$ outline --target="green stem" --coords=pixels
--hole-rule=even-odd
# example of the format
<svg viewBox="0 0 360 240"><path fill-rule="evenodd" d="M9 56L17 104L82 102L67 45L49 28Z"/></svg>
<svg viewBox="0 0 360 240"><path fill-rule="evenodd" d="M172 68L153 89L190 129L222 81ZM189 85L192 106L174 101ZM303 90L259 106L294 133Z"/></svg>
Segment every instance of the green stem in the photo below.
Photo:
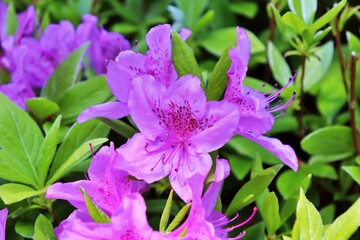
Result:
<svg viewBox="0 0 360 240"><path fill-rule="evenodd" d="M352 131L352 135L356 154L358 156L360 155L360 151L359 140L357 134L356 124L355 120L356 100L355 82L356 78L356 63L360 58L359 54L358 56L354 53L352 53L351 63L351 67L350 88L350 98L349 102L350 116L350 122Z"/></svg>

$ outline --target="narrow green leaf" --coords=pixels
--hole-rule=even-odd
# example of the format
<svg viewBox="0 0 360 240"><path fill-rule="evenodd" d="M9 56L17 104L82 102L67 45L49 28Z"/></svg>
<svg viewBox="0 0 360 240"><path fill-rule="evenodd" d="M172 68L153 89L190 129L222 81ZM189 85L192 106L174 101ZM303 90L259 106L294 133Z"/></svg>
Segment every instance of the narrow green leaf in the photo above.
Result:
<svg viewBox="0 0 360 240"><path fill-rule="evenodd" d="M292 12L294 13L300 18L308 25L312 23L317 9L317 0L310 1L306 0L288 0L288 4Z"/></svg>
<svg viewBox="0 0 360 240"><path fill-rule="evenodd" d="M279 213L279 204L278 199L275 193L274 192L270 192L270 193L266 195L263 201L262 206L262 215L265 222L268 234L268 236L273 236L278 228L281 226L281 221Z"/></svg>
<svg viewBox="0 0 360 240"><path fill-rule="evenodd" d="M348 0L343 0L337 4L314 22L310 27L310 29L314 32L315 32L331 21L343 8L346 5L347 1Z"/></svg>
<svg viewBox="0 0 360 240"><path fill-rule="evenodd" d="M65 59L54 71L46 83L44 87L41 92L41 96L49 99L53 101L58 102L68 88L75 84L77 77L81 67L81 63L86 50L90 43L86 43L68 55Z"/></svg>
<svg viewBox="0 0 360 240"><path fill-rule="evenodd" d="M189 74L196 76L200 79L202 79L201 76L201 72L197 62L195 58L193 50L183 41L177 32L173 31L172 34L172 57L173 63L179 77ZM203 81L202 84L203 86Z"/></svg>
<svg viewBox="0 0 360 240"><path fill-rule="evenodd" d="M169 225L166 230L166 232L170 232L172 231L181 223L185 216L188 212L190 208L191 204L192 203L189 203L183 207L178 213L173 220Z"/></svg>
<svg viewBox="0 0 360 240"><path fill-rule="evenodd" d="M272 42L268 42L267 50L267 54L270 67L274 77L278 83L282 86L284 86L289 80L292 74L289 66L281 53Z"/></svg>
<svg viewBox="0 0 360 240"><path fill-rule="evenodd" d="M41 182L42 185L44 185L48 171L53 159L57 148L59 129L60 128L61 116L58 116L54 122L52 126L48 132L41 146L37 157L37 161L39 178Z"/></svg>
<svg viewBox="0 0 360 240"><path fill-rule="evenodd" d="M236 194L232 200L225 214L231 215L256 200L264 190L268 189L267 188L282 166L283 165L279 164L270 168L268 168L259 173L242 187Z"/></svg>
<svg viewBox="0 0 360 240"><path fill-rule="evenodd" d="M176 2L179 7L183 12L185 16L185 22L187 27L192 28L196 23L198 19L198 18L208 4L209 0L199 0L195 1L191 0L177 0Z"/></svg>
<svg viewBox="0 0 360 240"><path fill-rule="evenodd" d="M98 138L96 139L90 140L81 145L80 147L73 152L69 158L65 160L61 166L57 169L55 171L51 176L50 174L51 178L47 181L47 186L51 185L52 184L61 178L66 174L70 172L73 167L81 162L89 154L90 150L89 144L92 144L93 147L95 147L102 144L109 140L106 138Z"/></svg>
<svg viewBox="0 0 360 240"><path fill-rule="evenodd" d="M173 190L171 190L168 198L166 202L165 209L164 207L163 212L161 216L159 228L160 232L164 232L168 223L169 218L170 216L172 205L173 194Z"/></svg>
<svg viewBox="0 0 360 240"><path fill-rule="evenodd" d="M89 107L103 102L110 98L112 95L110 90L106 82L106 77L103 75L99 76L96 76L92 78L85 81L80 82L76 84L70 88L64 93L59 102L60 109L64 120L68 120L75 121L78 115L83 111Z"/></svg>
<svg viewBox="0 0 360 240"><path fill-rule="evenodd" d="M344 126L331 126L329 127L325 127L317 130L313 132L308 135L301 141L301 145L302 149L308 153L313 155L332 154L336 154L347 153L352 154L354 151L353 144L353 140L351 136L351 131L350 127Z"/></svg>
<svg viewBox="0 0 360 240"><path fill-rule="evenodd" d="M111 222L109 216L108 216L97 206L95 204L88 195L84 189L80 186L79 187L84 196L87 209L92 219L97 223L109 223Z"/></svg>
<svg viewBox="0 0 360 240"><path fill-rule="evenodd" d="M334 45L332 41L330 41L323 45L315 51L315 55L318 57L312 57L306 61L305 73L304 80L304 90L307 91L313 86L321 80L322 78L327 72L328 71L333 58L334 50ZM298 76L301 76L302 73L299 73Z"/></svg>
<svg viewBox="0 0 360 240"><path fill-rule="evenodd" d="M138 131L133 128L133 127L121 120L111 120L106 118L98 117L97 119L99 120L108 126L113 130L122 136L128 139L132 137L134 134L138 132Z"/></svg>
<svg viewBox="0 0 360 240"><path fill-rule="evenodd" d="M43 138L42 134L38 126L28 114L10 101L7 97L0 93L0 140L0 178L32 185L37 188L39 184L38 174L37 171L36 160Z"/></svg>
<svg viewBox="0 0 360 240"><path fill-rule="evenodd" d="M58 112L59 108L58 104L48 99L41 97L37 97L39 98L31 98L26 101L26 105L36 118L42 121L46 118Z"/></svg>
<svg viewBox="0 0 360 240"><path fill-rule="evenodd" d="M13 2L12 0L8 6L6 20L6 34L9 35L15 35L18 25L18 21L16 12L14 4L14 0Z"/></svg>
<svg viewBox="0 0 360 240"><path fill-rule="evenodd" d="M326 37L327 35L332 29L332 27L330 26L328 27L322 31L323 30L318 31L315 35L314 37L314 41L312 42L316 43L320 42L323 38L324 40L325 35Z"/></svg>
<svg viewBox="0 0 360 240"><path fill-rule="evenodd" d="M353 179L360 185L360 166L342 166L342 169L348 173L352 178Z"/></svg>
<svg viewBox="0 0 360 240"><path fill-rule="evenodd" d="M311 239L322 239L323 229L323 225L322 220L320 214L312 203L306 199L305 195L302 189L300 189L300 196L296 211L296 220L293 229L292 233L292 237L294 240Z"/></svg>
<svg viewBox="0 0 360 240"><path fill-rule="evenodd" d="M51 166L50 175L53 175L55 171L61 167L66 159L68 159L73 152L83 144L88 141L92 139L97 138L106 137L109 132L109 128L102 123L96 120L92 120L79 124L75 123L70 129L67 133L55 156L55 158ZM85 159L88 155L84 156ZM89 150L89 145L88 148Z"/></svg>
<svg viewBox="0 0 360 240"><path fill-rule="evenodd" d="M255 2L245 1L241 1L243 2L234 2L230 4L229 9L233 12L246 17L249 18L254 18L256 15L258 11L258 4Z"/></svg>
<svg viewBox="0 0 360 240"><path fill-rule="evenodd" d="M282 17L284 23L290 27L299 34L301 34L307 27L303 20L293 13L291 12L286 12Z"/></svg>
<svg viewBox="0 0 360 240"><path fill-rule="evenodd" d="M202 17L197 20L192 29L192 35L189 37L194 36L196 36L197 33L203 29L207 27L206 26L210 24L214 17L215 13L215 11L213 10L208 10Z"/></svg>
<svg viewBox="0 0 360 240"><path fill-rule="evenodd" d="M40 214L37 218L35 222L34 232L34 236L33 239L36 240L56 240L55 233L54 235L54 230L52 224L47 217L41 214Z"/></svg>
<svg viewBox="0 0 360 240"><path fill-rule="evenodd" d="M15 183L7 183L0 186L0 196L3 202L7 205L18 202L27 198L28 198L39 195L44 193L46 189L36 190L33 188L26 185Z"/></svg>
<svg viewBox="0 0 360 240"><path fill-rule="evenodd" d="M350 51L355 52L355 53L360 54L360 38L358 37L354 34L348 31L347 30L346 35Z"/></svg>
<svg viewBox="0 0 360 240"><path fill-rule="evenodd" d="M349 239L352 234L357 230L360 225L360 197L348 210L337 218L335 220L326 230L324 235L323 240L344 240Z"/></svg>
<svg viewBox="0 0 360 240"><path fill-rule="evenodd" d="M266 239L265 232L265 225L263 221L252 226L247 229L246 228L246 233L244 237L240 238L243 240L251 240Z"/></svg>
<svg viewBox="0 0 360 240"><path fill-rule="evenodd" d="M229 48L227 48L223 53L216 65L209 79L208 84L206 91L206 94L208 101L215 100L219 100L221 96L222 96L227 85L228 81L227 71L229 70L231 62L231 60L228 56Z"/></svg>

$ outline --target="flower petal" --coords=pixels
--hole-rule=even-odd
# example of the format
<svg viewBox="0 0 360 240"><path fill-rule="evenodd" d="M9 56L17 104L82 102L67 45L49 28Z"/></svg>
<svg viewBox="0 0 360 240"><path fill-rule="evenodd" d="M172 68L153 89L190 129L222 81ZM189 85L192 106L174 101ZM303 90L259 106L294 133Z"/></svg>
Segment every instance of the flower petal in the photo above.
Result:
<svg viewBox="0 0 360 240"><path fill-rule="evenodd" d="M217 101L212 101L207 103L207 112L204 118L208 119L208 124L203 131L200 132L191 137L189 140L191 144L195 146L195 151L199 153L210 152L218 149L228 142L233 135L238 123L239 119L239 114L235 105L227 101L215 102Z"/></svg>
<svg viewBox="0 0 360 240"><path fill-rule="evenodd" d="M156 107L155 104L163 101L162 98L166 90L164 85L149 75L144 75L134 79L133 84L129 96L128 104L129 110L133 120L137 126L144 135L151 140L155 140L166 131L163 126L159 125L160 120L156 114L154 108Z"/></svg>
<svg viewBox="0 0 360 240"><path fill-rule="evenodd" d="M246 30L239 27L235 30L237 31L237 43L236 48L229 49L229 57L232 61L230 68L227 73L229 78L229 82L225 94L225 99L229 100L235 103L237 99L242 98L242 91L243 81L246 75L247 70L247 66L250 58L250 51L251 43L249 38L246 32Z"/></svg>
<svg viewBox="0 0 360 240"><path fill-rule="evenodd" d="M80 123L84 122L91 119L98 117L104 117L110 119L118 119L128 115L129 114L129 110L126 104L119 102L108 102L103 104L95 105L90 107L80 114L79 115L77 121Z"/></svg>
<svg viewBox="0 0 360 240"><path fill-rule="evenodd" d="M8 213L8 209L7 208L3 208L5 209L0 210L0 240L5 240L5 236L6 222Z"/></svg>
<svg viewBox="0 0 360 240"><path fill-rule="evenodd" d="M178 156L173 159L175 167L177 165L177 161L182 161L180 166L178 167L178 171L171 171L169 178L171 185L174 190L184 202L188 202L192 200L194 195L193 190L194 188L199 189L203 188L204 181L209 172L211 168L212 162L210 155L206 153L204 154L198 154L194 152L190 151L188 152L182 153L187 155L186 157ZM197 177L197 180L192 180L194 175L198 175L199 177ZM201 196L201 191L199 196ZM200 177L202 180L199 180Z"/></svg>
<svg viewBox="0 0 360 240"><path fill-rule="evenodd" d="M148 74L145 64L147 57L141 54L135 53L129 50L123 51L116 57L115 61L109 61L107 68L107 82L111 91L118 101L125 103L128 101L129 95L129 91L132 85L132 81L134 77L139 76L144 74Z"/></svg>
<svg viewBox="0 0 360 240"><path fill-rule="evenodd" d="M277 157L286 165L293 169L295 171L297 171L298 167L298 160L296 155L294 151L289 145L285 145L275 138L271 138L263 136L261 136L255 137L249 134L240 134L240 135L249 139L257 143L266 149L271 152Z"/></svg>
<svg viewBox="0 0 360 240"><path fill-rule="evenodd" d="M152 151L146 150L149 148L154 149L161 148L161 143L157 143L149 140L142 133L136 133L132 138L128 140L128 142L117 149L122 158L117 159L115 167L121 170L125 170L138 179L141 179L148 183L152 183L153 182L161 179L168 175L170 171L169 168L169 164L163 164L162 160L164 152L167 150L166 148L159 151Z"/></svg>

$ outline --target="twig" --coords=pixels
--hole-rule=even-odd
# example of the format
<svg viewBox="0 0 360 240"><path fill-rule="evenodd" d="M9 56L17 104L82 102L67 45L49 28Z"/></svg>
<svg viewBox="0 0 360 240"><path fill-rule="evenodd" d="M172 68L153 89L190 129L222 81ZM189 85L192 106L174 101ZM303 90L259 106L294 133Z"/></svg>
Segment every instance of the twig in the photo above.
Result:
<svg viewBox="0 0 360 240"><path fill-rule="evenodd" d="M356 100L356 95L355 97L356 91L355 85L356 75L356 61L360 59L360 55L356 55L353 51L352 55L351 62L350 88L350 98L349 102L350 114L350 122L352 131L352 135L356 154L358 156L360 155L360 151L359 140L357 134L356 124L355 120Z"/></svg>
<svg viewBox="0 0 360 240"><path fill-rule="evenodd" d="M342 54L341 47L341 42L339 24L339 17L336 17L335 29L336 31L335 39L337 52L340 66L342 77L343 82L346 92L347 94L348 92L348 85L346 79L345 68Z"/></svg>

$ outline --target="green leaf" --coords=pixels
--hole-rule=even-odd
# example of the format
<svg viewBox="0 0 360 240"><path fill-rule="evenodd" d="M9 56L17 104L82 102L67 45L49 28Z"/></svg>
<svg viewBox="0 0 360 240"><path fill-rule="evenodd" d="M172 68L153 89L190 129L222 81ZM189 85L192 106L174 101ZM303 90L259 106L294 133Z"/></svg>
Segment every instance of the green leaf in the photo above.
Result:
<svg viewBox="0 0 360 240"><path fill-rule="evenodd" d="M346 35L350 51L355 53L360 54L360 40L357 36L352 33L348 31L347 30Z"/></svg>
<svg viewBox="0 0 360 240"><path fill-rule="evenodd" d="M200 40L199 39L199 44L208 51L216 56L221 56L224 50L228 48L230 44L236 44L236 29L232 27L230 28L225 28L217 30L204 34ZM265 51L265 47L263 43L257 38L255 34L248 30L246 30L251 42L251 53L253 54L260 53Z"/></svg>
<svg viewBox="0 0 360 240"><path fill-rule="evenodd" d="M193 50L183 41L177 32L173 31L172 34L172 58L174 66L179 77L189 74L196 76L200 79L202 79L201 76L201 72L196 60L194 54ZM203 81L202 84L203 86Z"/></svg>
<svg viewBox="0 0 360 240"><path fill-rule="evenodd" d="M244 237L240 238L243 240L251 240L266 239L265 232L265 226L264 222L261 222L254 225L247 229L246 228L246 233Z"/></svg>
<svg viewBox="0 0 360 240"><path fill-rule="evenodd" d="M214 17L215 13L215 11L213 10L208 10L202 17L197 20L192 29L192 33L190 37L195 36L200 31L206 28L212 21Z"/></svg>
<svg viewBox="0 0 360 240"><path fill-rule="evenodd" d="M29 238L29 239L33 238L34 232L34 222L17 221L15 225L15 229L16 233L17 233L21 236L25 238Z"/></svg>
<svg viewBox="0 0 360 240"><path fill-rule="evenodd" d="M73 153L73 152L86 142L90 140L95 138L106 137L110 129L102 123L96 120L92 120L79 124L75 123L71 128L66 135L55 156L55 158L51 166L50 175L53 175L55 171L63 165L65 160L69 158ZM85 155L84 158L85 159L88 155ZM89 146L86 147L89 149Z"/></svg>
<svg viewBox="0 0 360 240"><path fill-rule="evenodd" d="M39 195L44 193L46 189L36 190L33 188L26 185L14 183L7 183L0 186L0 196L3 202L7 205L18 202L27 198L28 198Z"/></svg>
<svg viewBox="0 0 360 240"><path fill-rule="evenodd" d="M337 218L326 230L324 235L323 240L334 240L332 239L340 240L344 240L349 239L352 234L357 230L360 225L360 197L348 210Z"/></svg>
<svg viewBox="0 0 360 240"><path fill-rule="evenodd" d="M273 236L278 228L281 226L281 221L279 213L279 204L278 199L275 193L274 192L270 192L270 193L266 195L263 201L262 206L262 216L265 222L268 234L268 236Z"/></svg>
<svg viewBox="0 0 360 240"><path fill-rule="evenodd" d="M310 27L311 31L314 32L315 32L331 21L336 15L340 12L347 2L347 0L343 0L337 4L314 22Z"/></svg>
<svg viewBox="0 0 360 240"><path fill-rule="evenodd" d="M280 193L283 197L284 199L288 199L293 194L298 192L301 185L303 181L308 175L307 171L303 168L299 168L298 172L295 172L291 170L287 170L281 173L277 180L276 184L278 189Z"/></svg>
<svg viewBox="0 0 360 240"><path fill-rule="evenodd" d="M323 225L322 220L320 214L312 203L306 199L305 195L302 189L300 189L300 196L296 211L296 220L292 232L292 236L293 240L308 239L322 239L323 229Z"/></svg>
<svg viewBox="0 0 360 240"><path fill-rule="evenodd" d="M299 34L303 34L302 33L307 27L303 20L293 13L291 12L286 12L282 17L283 22L290 27Z"/></svg>
<svg viewBox="0 0 360 240"><path fill-rule="evenodd" d="M169 225L166 230L166 232L170 232L172 231L181 223L188 212L190 208L191 204L192 203L188 203L180 210L173 220Z"/></svg>
<svg viewBox="0 0 360 240"><path fill-rule="evenodd" d="M98 138L96 139L90 140L86 142L83 144L71 154L69 158L66 159L58 169L56 169L54 173L49 176L51 176L49 180L47 182L47 186L51 185L52 184L56 181L63 177L66 174L70 172L73 167L83 161L85 157L89 155L90 149L89 145L92 144L93 147L95 147L102 144L109 140L106 138Z"/></svg>
<svg viewBox="0 0 360 240"><path fill-rule="evenodd" d="M267 50L267 54L270 67L274 77L278 83L282 86L284 86L289 81L289 77L291 77L291 71L289 66L285 60L281 53L272 42L268 42Z"/></svg>
<svg viewBox="0 0 360 240"><path fill-rule="evenodd" d="M132 137L134 134L138 132L138 131L133 128L133 127L121 120L111 120L106 118L100 117L96 118L108 126L117 133L124 137L128 139Z"/></svg>
<svg viewBox="0 0 360 240"><path fill-rule="evenodd" d="M338 178L337 173L335 169L332 165L319 163L317 164L313 164L308 166L307 170L312 174L315 176L320 177L332 179L334 179L334 180Z"/></svg>
<svg viewBox="0 0 360 240"><path fill-rule="evenodd" d="M312 155L318 155L325 154L323 155L332 154L338 154L347 153L350 155L354 153L353 142L351 135L351 128L346 126L331 126L329 127L325 127L321 129L315 131L306 136L301 142L301 146L303 150Z"/></svg>
<svg viewBox="0 0 360 240"><path fill-rule="evenodd" d="M74 121L80 113L89 107L103 102L108 99L112 96L111 92L107 85L106 78L103 74L102 76L96 76L92 78L82 82L80 82L70 88L64 93L59 102L60 109L64 120L69 120Z"/></svg>
<svg viewBox="0 0 360 240"><path fill-rule="evenodd" d="M230 168L233 175L239 180L243 180L249 172L251 168L252 164L252 160L251 159L243 158L239 156L234 155L230 155L223 153L222 153L228 160L230 164Z"/></svg>
<svg viewBox="0 0 360 240"><path fill-rule="evenodd" d="M228 54L229 48L223 52L223 53L216 65L209 79L208 84L206 91L206 94L208 101L215 100L219 100L221 96L222 96L227 85L228 81L227 71L229 70L231 62L231 60L228 56Z"/></svg>
<svg viewBox="0 0 360 240"><path fill-rule="evenodd" d="M49 99L53 101L58 102L68 88L75 84L76 80L77 80L78 74L81 68L81 63L86 50L90 43L86 43L68 55L62 63L58 65L46 83L44 87L41 92L41 96Z"/></svg>
<svg viewBox="0 0 360 240"><path fill-rule="evenodd" d="M57 113L59 111L59 107L58 104L48 99L41 97L37 97L39 98L31 98L26 101L26 105L29 109L34 115L35 117L41 121L50 116Z"/></svg>
<svg viewBox="0 0 360 240"><path fill-rule="evenodd" d="M258 11L258 4L255 2L241 1L243 2L234 2L230 4L229 9L233 12L246 17L249 18L254 18Z"/></svg>
<svg viewBox="0 0 360 240"><path fill-rule="evenodd" d="M191 0L177 0L176 2L179 7L183 12L185 16L185 18L186 26L190 28L195 24L198 18L208 4L209 0L199 0L195 1Z"/></svg>
<svg viewBox="0 0 360 240"><path fill-rule="evenodd" d="M42 134L36 123L32 120L26 112L15 105L6 97L0 93L0 140L0 178L32 185L37 188L39 184L36 162L37 155L39 151L43 138Z"/></svg>
<svg viewBox="0 0 360 240"><path fill-rule="evenodd" d="M326 29L318 31L316 34L315 32L314 41L312 42L316 43L320 42L323 38L324 40L325 35L326 37L327 35L332 29L332 27L330 26L326 28Z"/></svg>
<svg viewBox="0 0 360 240"><path fill-rule="evenodd" d="M165 208L163 209L163 213L162 213L160 221L159 230L160 232L164 232L168 223L168 221L170 216L172 205L173 194L173 190L171 190L168 198L166 202Z"/></svg>
<svg viewBox="0 0 360 240"><path fill-rule="evenodd" d="M97 223L109 223L111 222L109 216L108 216L97 206L95 204L88 195L84 189L80 186L79 187L84 196L87 209L92 219Z"/></svg>
<svg viewBox="0 0 360 240"><path fill-rule="evenodd" d="M342 169L348 173L360 186L360 167L358 166L342 166Z"/></svg>
<svg viewBox="0 0 360 240"><path fill-rule="evenodd" d="M36 240L56 240L55 233L54 235L54 230L52 224L47 217L41 214L40 214L37 218L35 222L34 232L34 236L33 239Z"/></svg>
<svg viewBox="0 0 360 240"><path fill-rule="evenodd" d="M226 214L231 215L256 200L269 185L275 176L282 166L283 165L277 165L270 168L268 168L259 173L242 187L236 194L229 205L228 210L227 208Z"/></svg>
<svg viewBox="0 0 360 240"><path fill-rule="evenodd" d="M318 82L320 81L322 77L326 74L328 70L333 58L334 48L333 42L330 41L325 44L315 51L315 55L319 58L312 57L306 61L304 81L304 90L307 91ZM299 73L298 76L301 76L302 73Z"/></svg>
<svg viewBox="0 0 360 240"><path fill-rule="evenodd" d="M42 185L44 185L48 171L53 159L57 148L59 129L60 128L61 116L58 116L54 122L50 129L47 133L45 138L40 148L39 153L37 157L37 161L39 178L41 182Z"/></svg>
<svg viewBox="0 0 360 240"><path fill-rule="evenodd" d="M293 13L294 13L299 17L308 25L312 23L317 9L317 0L310 1L306 0L288 0L288 3L289 7Z"/></svg>
<svg viewBox="0 0 360 240"><path fill-rule="evenodd" d="M14 1L11 1L8 6L6 17L6 35L15 35L18 25L18 21L16 12L14 4Z"/></svg>
<svg viewBox="0 0 360 240"><path fill-rule="evenodd" d="M332 223L334 221L335 213L335 204L331 203L333 204L330 204L321 209L320 212L324 225Z"/></svg>

